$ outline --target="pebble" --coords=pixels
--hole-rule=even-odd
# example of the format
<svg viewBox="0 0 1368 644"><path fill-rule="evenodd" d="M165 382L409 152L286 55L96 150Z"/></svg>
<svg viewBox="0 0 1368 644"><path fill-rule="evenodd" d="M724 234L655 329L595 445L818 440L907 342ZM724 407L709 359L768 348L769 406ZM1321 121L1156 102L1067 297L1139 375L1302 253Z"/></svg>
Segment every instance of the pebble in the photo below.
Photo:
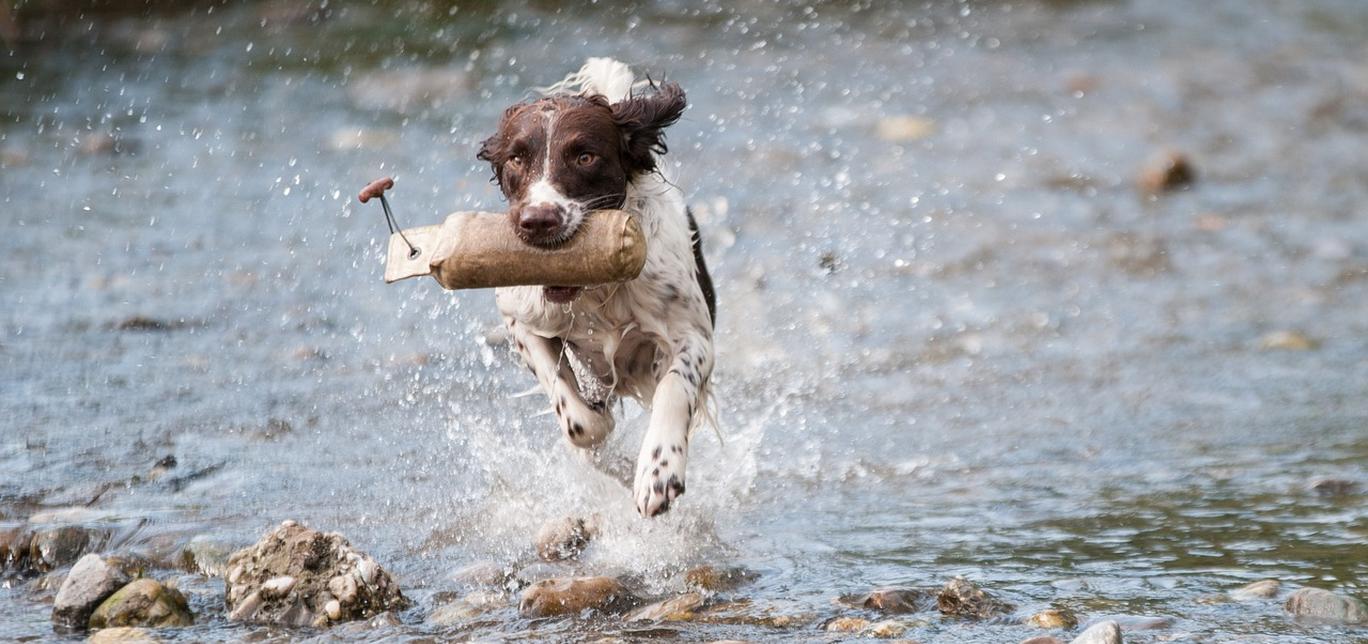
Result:
<svg viewBox="0 0 1368 644"><path fill-rule="evenodd" d="M552 520L543 525L534 538L534 545L539 556L546 561L558 561L575 558L585 549L596 532L594 527L582 519L569 517Z"/></svg>
<svg viewBox="0 0 1368 644"><path fill-rule="evenodd" d="M1268 333L1259 340L1259 347L1266 351L1306 351L1313 350L1319 347L1319 342L1296 330L1281 330Z"/></svg>
<svg viewBox="0 0 1368 644"><path fill-rule="evenodd" d="M91 615L101 603L131 581L130 577L123 571L109 564L97 554L88 554L81 558L73 567L60 588L54 601L51 619L57 632L84 631Z"/></svg>
<svg viewBox="0 0 1368 644"><path fill-rule="evenodd" d="M1028 625L1046 629L1067 629L1076 627L1079 623L1076 616L1070 609L1058 609L1052 608L1043 610L1031 616L1027 621Z"/></svg>
<svg viewBox="0 0 1368 644"><path fill-rule="evenodd" d="M576 578L554 578L541 581L532 585L523 592L520 603L520 610L526 617L545 617L576 614L589 609L604 611L611 611L632 602L634 598L617 579L609 577L580 577Z"/></svg>
<svg viewBox="0 0 1368 644"><path fill-rule="evenodd" d="M193 625L193 617L185 597L176 589L167 587L154 579L144 578L130 582L103 601L89 618L89 628L94 629L122 626L142 626L160 628Z"/></svg>
<svg viewBox="0 0 1368 644"><path fill-rule="evenodd" d="M877 134L880 139L890 142L903 143L924 139L935 132L935 122L926 118L910 115L897 115L881 118L877 123Z"/></svg>
<svg viewBox="0 0 1368 644"><path fill-rule="evenodd" d="M1121 627L1114 621L1103 621L1089 627L1071 642L1071 644L1123 644Z"/></svg>
<svg viewBox="0 0 1368 644"><path fill-rule="evenodd" d="M151 632L143 628L135 627L115 627L101 629L95 632L86 640L87 644L156 644L160 641L153 637Z"/></svg>
<svg viewBox="0 0 1368 644"><path fill-rule="evenodd" d="M703 565L687 571L685 575L685 584L690 587L709 592L721 592L733 590L742 585L756 579L758 575L744 568L739 567L721 568L709 565Z"/></svg>
<svg viewBox="0 0 1368 644"><path fill-rule="evenodd" d="M929 609L934 605L936 593L928 590L904 588L878 588L864 595L845 596L840 599L840 603L856 607L893 614L910 613Z"/></svg>
<svg viewBox="0 0 1368 644"><path fill-rule="evenodd" d="M901 637L909 628L907 624L896 620L884 620L871 624L864 633L869 636L884 639L889 639Z"/></svg>
<svg viewBox="0 0 1368 644"><path fill-rule="evenodd" d="M847 633L857 633L863 631L871 625L871 622L867 619L855 617L839 617L828 622L825 628L826 632Z"/></svg>
<svg viewBox="0 0 1368 644"><path fill-rule="evenodd" d="M973 619L984 619L1012 612L1016 608L1008 603L998 600L965 579L957 577L946 583L937 597L937 607L942 614Z"/></svg>
<svg viewBox="0 0 1368 644"><path fill-rule="evenodd" d="M1321 621L1350 624L1368 623L1368 605L1356 598L1317 588L1302 588L1293 593L1286 601L1285 610L1295 617Z"/></svg>
<svg viewBox="0 0 1368 644"><path fill-rule="evenodd" d="M696 592L690 592L681 595L669 598L644 606L633 611L625 617L625 621L687 621L692 619L696 611L704 605L705 600L703 594Z"/></svg>
<svg viewBox="0 0 1368 644"><path fill-rule="evenodd" d="M703 623L726 624L785 629L803 627L815 620L813 615L782 608L773 604L759 605L747 599L741 599L710 606L696 615L696 621Z"/></svg>
<svg viewBox="0 0 1368 644"><path fill-rule="evenodd" d="M1282 583L1276 579L1265 579L1250 583L1230 593L1230 596L1237 601L1250 601L1260 599L1266 599L1275 597L1279 591Z"/></svg>
<svg viewBox="0 0 1368 644"><path fill-rule="evenodd" d="M1022 641L1020 644L1065 644L1064 641L1056 637L1050 636L1039 636L1035 637L1032 637Z"/></svg>
<svg viewBox="0 0 1368 644"><path fill-rule="evenodd" d="M1154 155L1141 170L1137 179L1138 186L1146 193L1153 194L1174 190L1191 185L1196 179L1196 170L1189 158L1183 153L1171 150L1164 150Z"/></svg>

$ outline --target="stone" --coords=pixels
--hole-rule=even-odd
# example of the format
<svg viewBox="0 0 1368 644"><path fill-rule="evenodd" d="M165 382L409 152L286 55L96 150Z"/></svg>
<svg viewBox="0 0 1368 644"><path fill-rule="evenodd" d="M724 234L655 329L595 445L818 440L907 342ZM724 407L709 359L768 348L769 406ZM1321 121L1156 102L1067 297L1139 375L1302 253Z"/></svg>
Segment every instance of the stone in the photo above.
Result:
<svg viewBox="0 0 1368 644"><path fill-rule="evenodd" d="M520 611L527 617L546 617L577 614L585 610L612 612L632 603L635 599L618 580L609 577L549 578L533 584L523 592L520 603Z"/></svg>
<svg viewBox="0 0 1368 644"><path fill-rule="evenodd" d="M159 628L190 625L194 622L186 598L176 589L167 587L154 579L142 578L129 583L104 600L90 616L88 624L91 629L124 626L141 626Z"/></svg>
<svg viewBox="0 0 1368 644"><path fill-rule="evenodd" d="M548 521L538 532L534 539L534 545L539 556L546 561L558 561L575 558L582 552L596 532L583 519L568 517Z"/></svg>
<svg viewBox="0 0 1368 644"><path fill-rule="evenodd" d="M669 598L644 606L633 611L625 617L625 621L689 621L695 616L695 612L705 604L705 597L699 592L690 592L681 595Z"/></svg>
<svg viewBox="0 0 1368 644"><path fill-rule="evenodd" d="M1295 617L1310 620L1349 624L1359 624L1368 623L1368 608L1363 601L1356 598L1317 588L1302 588L1293 593L1285 602L1285 610Z"/></svg>
<svg viewBox="0 0 1368 644"><path fill-rule="evenodd" d="M1196 180L1196 171L1194 166L1185 154L1171 150L1164 150L1153 156L1141 170L1137 179L1137 183L1141 190L1150 194L1156 194L1189 186Z"/></svg>
<svg viewBox="0 0 1368 644"><path fill-rule="evenodd" d="M880 588L863 595L852 595L842 596L838 601L844 605L892 614L912 613L930 609L934 605L936 593L928 590L904 588Z"/></svg>
<svg viewBox="0 0 1368 644"><path fill-rule="evenodd" d="M685 573L685 584L689 587L708 592L722 592L732 590L757 578L757 574L744 568L738 567L721 568L709 565L704 565L691 569Z"/></svg>
<svg viewBox="0 0 1368 644"><path fill-rule="evenodd" d="M869 636L884 639L889 639L901 637L909 628L907 624L896 620L883 620L872 624L866 629L865 634Z"/></svg>
<svg viewBox="0 0 1368 644"><path fill-rule="evenodd" d="M895 115L881 118L877 124L877 134L879 138L885 141L897 143L906 143L928 138L935 130L935 122L929 119L912 115Z"/></svg>
<svg viewBox="0 0 1368 644"><path fill-rule="evenodd" d="M318 532L291 520L264 535L257 544L233 553L223 567L226 584L226 602L230 620L281 625L326 627L339 622L368 619L391 610L402 610L410 605L391 575L368 555L355 549L341 534Z"/></svg>
<svg viewBox="0 0 1368 644"><path fill-rule="evenodd" d="M1261 599L1267 599L1275 597L1279 591L1282 583L1276 579L1265 579L1250 583L1230 593L1230 596L1237 601L1249 601Z"/></svg>
<svg viewBox="0 0 1368 644"><path fill-rule="evenodd" d="M33 535L27 529L16 527L0 532L0 572L23 574L29 571L29 553Z"/></svg>
<svg viewBox="0 0 1368 644"><path fill-rule="evenodd" d="M1089 627L1073 640L1070 644L1123 644L1121 629L1117 622L1108 620L1097 623Z"/></svg>
<svg viewBox="0 0 1368 644"><path fill-rule="evenodd" d="M430 624L441 625L451 625L460 623L476 617L490 610L506 604L508 600L507 596L501 593L482 591L476 591L468 594L455 601L438 608L431 613L427 620Z"/></svg>
<svg viewBox="0 0 1368 644"><path fill-rule="evenodd" d="M35 532L30 543L29 564L37 572L47 572L74 562L93 545L91 533L85 529L77 526L64 526Z"/></svg>
<svg viewBox="0 0 1368 644"><path fill-rule="evenodd" d="M177 568L193 573L214 577L220 577L226 574L228 560L233 550L230 546L206 536L198 536L193 538L179 549L174 556L174 563Z"/></svg>
<svg viewBox="0 0 1368 644"><path fill-rule="evenodd" d="M1260 339L1259 347L1266 351L1306 351L1313 350L1319 347L1319 342L1296 330L1281 330L1268 333Z"/></svg>
<svg viewBox="0 0 1368 644"><path fill-rule="evenodd" d="M788 629L804 627L815 621L813 614L798 612L791 606L786 608L779 604L771 603L761 605L746 599L741 599L707 606L696 614L694 621L702 623L753 626L781 629Z"/></svg>
<svg viewBox="0 0 1368 644"><path fill-rule="evenodd" d="M113 627L96 631L86 640L87 644L156 644L160 641L153 637L150 631L143 628L133 627Z"/></svg>
<svg viewBox="0 0 1368 644"><path fill-rule="evenodd" d="M1050 636L1039 636L1025 639L1019 644L1065 644L1064 641L1056 637Z"/></svg>
<svg viewBox="0 0 1368 644"><path fill-rule="evenodd" d="M476 562L461 568L451 574L450 579L464 586L479 588L505 588L513 578L512 570L493 562Z"/></svg>
<svg viewBox="0 0 1368 644"><path fill-rule="evenodd" d="M74 565L59 589L53 605L52 616L54 627L58 632L71 632L85 630L91 615L101 603L130 581L130 577L123 571L111 565L97 554L87 554Z"/></svg>
<svg viewBox="0 0 1368 644"><path fill-rule="evenodd" d="M984 619L1012 612L1015 608L1011 604L998 600L965 579L958 577L946 583L937 597L937 608L942 614L973 619Z"/></svg>
<svg viewBox="0 0 1368 644"><path fill-rule="evenodd" d="M867 619L855 617L839 617L832 620L826 624L825 629L827 632L840 633L858 633L863 631L871 625L871 622Z"/></svg>
<svg viewBox="0 0 1368 644"><path fill-rule="evenodd" d="M1079 624L1076 616L1070 609L1062 609L1052 608L1043 610L1031 616L1027 621L1028 625L1046 629L1070 629L1075 627Z"/></svg>
<svg viewBox="0 0 1368 644"><path fill-rule="evenodd" d="M1324 497L1334 497L1347 496L1353 494L1357 491L1357 484L1353 481L1344 479L1324 478L1311 482L1310 489L1318 495Z"/></svg>

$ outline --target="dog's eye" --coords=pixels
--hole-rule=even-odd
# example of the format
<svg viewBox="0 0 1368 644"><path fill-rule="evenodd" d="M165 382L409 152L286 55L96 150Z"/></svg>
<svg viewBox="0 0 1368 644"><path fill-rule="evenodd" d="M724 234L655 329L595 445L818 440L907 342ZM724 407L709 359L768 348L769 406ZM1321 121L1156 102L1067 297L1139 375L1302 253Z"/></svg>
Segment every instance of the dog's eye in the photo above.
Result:
<svg viewBox="0 0 1368 644"><path fill-rule="evenodd" d="M582 152L577 158L578 165L583 166L587 166L593 163L597 158L597 156L588 152Z"/></svg>
<svg viewBox="0 0 1368 644"><path fill-rule="evenodd" d="M524 158L520 155L511 157L508 161L508 165L515 169L520 169L524 164Z"/></svg>

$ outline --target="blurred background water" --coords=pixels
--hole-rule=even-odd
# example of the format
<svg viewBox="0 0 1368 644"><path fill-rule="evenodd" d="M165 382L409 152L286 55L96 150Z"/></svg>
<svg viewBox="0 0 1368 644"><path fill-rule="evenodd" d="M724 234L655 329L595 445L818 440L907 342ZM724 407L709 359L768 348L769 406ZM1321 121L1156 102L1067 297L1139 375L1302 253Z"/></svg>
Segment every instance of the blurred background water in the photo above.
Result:
<svg viewBox="0 0 1368 644"><path fill-rule="evenodd" d="M1057 604L1089 620L1108 615L1164 617L1160 628L1127 631L1127 641L1364 641L1363 628L1294 622L1276 601L1235 605L1206 599L1264 576L1364 596L1368 560L1368 5L1351 0L1167 1L582 3L286 2L10 2L0 62L0 522L4 528L77 525L108 530L112 547L166 557L194 537L240 547L286 517L343 533L393 571L419 605L379 631L335 631L333 637L586 637L595 633L765 640L821 638L836 596L882 585L933 586L960 574L1029 611ZM669 164L699 217L719 296L717 389L723 436L696 439L687 496L666 519L637 519L626 491L569 455L537 397L511 398L534 383L486 332L498 324L489 291L443 292L428 281L381 284L381 212L352 200L366 180L393 173L395 211L405 226L434 222L451 210L502 206L475 151L505 107L599 55L683 84L692 107L669 133ZM540 523L566 513L600 514L605 530L573 570L639 576L654 593L679 590L679 572L702 562L749 567L760 577L739 592L762 613L797 616L791 625L676 623L644 630L609 619L529 621L512 604L464 624L425 623L463 564L521 561ZM0 592L0 639L48 638L50 591L13 577ZM306 637L227 623L219 580L183 574L199 622L180 638ZM906 635L925 642L1017 642L1033 632L1015 621L966 622L924 614ZM1182 155L1196 179L1141 186L1164 155ZM629 404L613 448L633 453L643 421Z"/></svg>

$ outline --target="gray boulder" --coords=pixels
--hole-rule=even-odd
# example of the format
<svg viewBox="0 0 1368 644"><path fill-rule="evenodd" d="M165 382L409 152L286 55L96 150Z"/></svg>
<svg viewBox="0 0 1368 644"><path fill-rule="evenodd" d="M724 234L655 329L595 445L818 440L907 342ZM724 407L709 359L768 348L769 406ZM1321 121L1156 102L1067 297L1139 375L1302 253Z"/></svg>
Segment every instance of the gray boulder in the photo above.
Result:
<svg viewBox="0 0 1368 644"><path fill-rule="evenodd" d="M130 577L120 569L108 563L97 554L88 554L81 558L73 567L60 587L53 606L52 619L55 629L60 632L85 631L90 616L101 603L130 581Z"/></svg>
<svg viewBox="0 0 1368 644"><path fill-rule="evenodd" d="M1121 626L1115 621L1108 620L1097 623L1089 627L1071 642L1071 644L1123 644Z"/></svg>
<svg viewBox="0 0 1368 644"><path fill-rule="evenodd" d="M1368 606L1358 599L1317 588L1302 588L1293 593L1286 601L1285 609L1295 617L1308 619L1350 624L1368 623Z"/></svg>

